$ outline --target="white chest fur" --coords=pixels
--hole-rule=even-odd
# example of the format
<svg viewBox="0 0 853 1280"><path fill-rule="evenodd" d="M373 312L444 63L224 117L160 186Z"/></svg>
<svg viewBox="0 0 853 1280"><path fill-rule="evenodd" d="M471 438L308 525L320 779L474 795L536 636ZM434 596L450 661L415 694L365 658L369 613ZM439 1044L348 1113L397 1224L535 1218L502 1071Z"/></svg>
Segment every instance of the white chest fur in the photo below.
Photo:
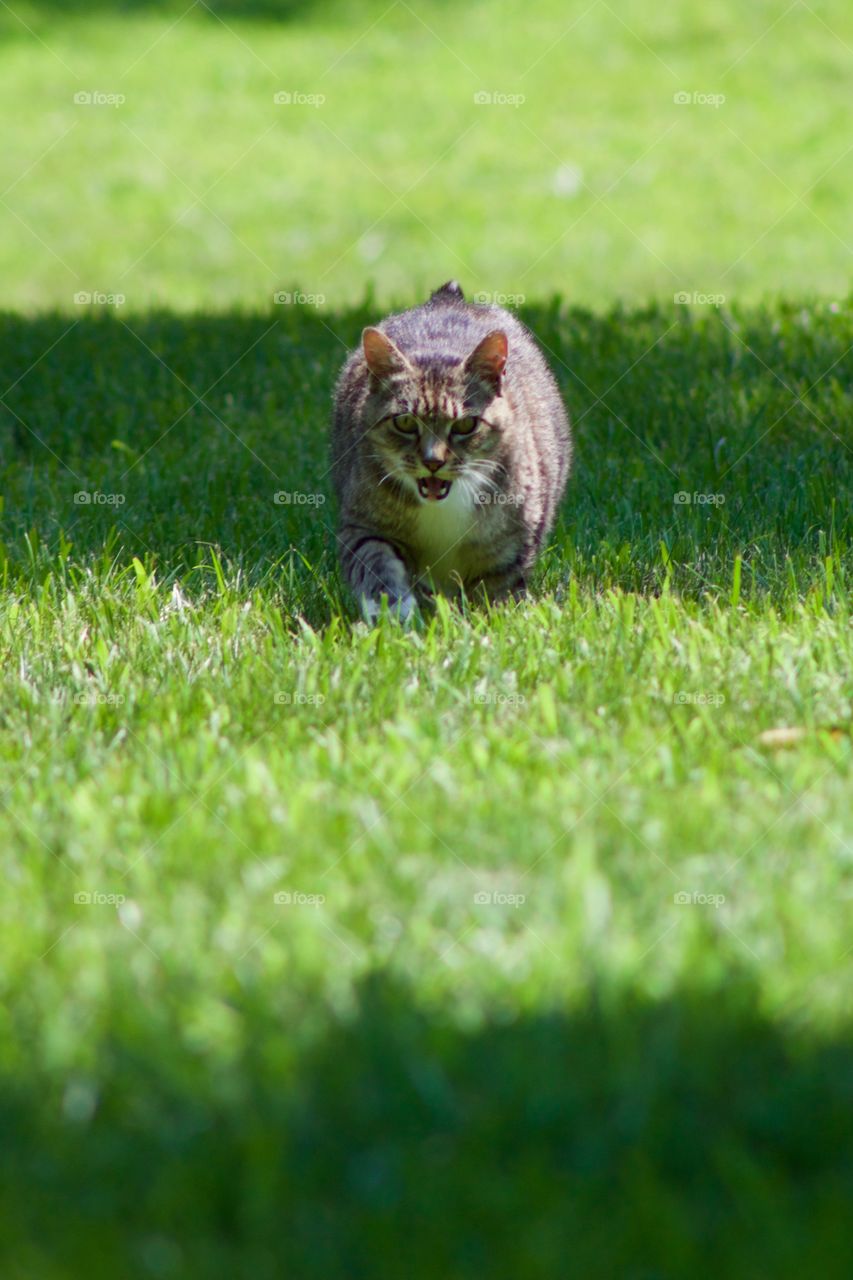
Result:
<svg viewBox="0 0 853 1280"><path fill-rule="evenodd" d="M417 510L413 542L418 556L420 573L428 574L439 589L453 585L455 576L464 576L466 564L466 543L474 532L480 511L460 484L454 483L447 497L441 501L422 502Z"/></svg>

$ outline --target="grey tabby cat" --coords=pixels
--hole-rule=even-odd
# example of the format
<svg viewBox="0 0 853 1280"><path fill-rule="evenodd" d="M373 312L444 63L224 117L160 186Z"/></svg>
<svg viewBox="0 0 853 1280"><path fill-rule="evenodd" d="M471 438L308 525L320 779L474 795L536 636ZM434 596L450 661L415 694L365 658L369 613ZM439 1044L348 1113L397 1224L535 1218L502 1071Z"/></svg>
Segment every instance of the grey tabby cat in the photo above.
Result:
<svg viewBox="0 0 853 1280"><path fill-rule="evenodd" d="M550 529L565 486L572 454L568 419L555 380L530 332L509 312L497 306L469 304L455 280L437 290L426 303L364 329L361 346L349 356L337 383L332 430L332 471L340 508L338 540L341 567L369 622L375 620L383 600L404 619L414 611L419 595L460 590L484 592L491 599L524 592L527 575Z"/></svg>

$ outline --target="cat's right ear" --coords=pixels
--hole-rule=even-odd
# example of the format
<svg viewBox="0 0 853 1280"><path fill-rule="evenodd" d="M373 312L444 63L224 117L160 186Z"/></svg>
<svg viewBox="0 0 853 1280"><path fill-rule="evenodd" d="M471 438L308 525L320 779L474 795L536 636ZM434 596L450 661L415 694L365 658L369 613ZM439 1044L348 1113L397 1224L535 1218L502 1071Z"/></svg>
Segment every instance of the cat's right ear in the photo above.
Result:
<svg viewBox="0 0 853 1280"><path fill-rule="evenodd" d="M371 327L363 329L362 343L365 360L371 373L381 380L403 371L407 368L408 362L393 341L378 329Z"/></svg>

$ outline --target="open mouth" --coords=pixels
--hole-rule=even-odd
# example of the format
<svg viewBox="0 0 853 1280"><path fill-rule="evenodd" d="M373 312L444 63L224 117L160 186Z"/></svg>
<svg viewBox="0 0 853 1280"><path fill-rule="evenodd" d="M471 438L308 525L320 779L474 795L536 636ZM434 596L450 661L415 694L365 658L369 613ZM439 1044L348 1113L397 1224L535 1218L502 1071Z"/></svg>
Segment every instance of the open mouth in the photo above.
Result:
<svg viewBox="0 0 853 1280"><path fill-rule="evenodd" d="M424 500L441 501L449 494L452 481L434 476L418 477L417 482L419 494Z"/></svg>

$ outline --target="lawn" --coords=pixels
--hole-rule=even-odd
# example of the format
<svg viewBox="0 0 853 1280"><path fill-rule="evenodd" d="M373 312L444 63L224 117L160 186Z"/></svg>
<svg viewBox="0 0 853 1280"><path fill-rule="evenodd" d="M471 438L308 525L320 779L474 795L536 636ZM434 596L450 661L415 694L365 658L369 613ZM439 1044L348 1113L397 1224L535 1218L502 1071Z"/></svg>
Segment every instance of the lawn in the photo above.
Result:
<svg viewBox="0 0 853 1280"><path fill-rule="evenodd" d="M845 0L681 2L673 6L601 0L488 0L460 5L447 0L262 0L146 2L16 1L0 5L0 103L9 122L0 159L0 278L5 305L29 309L52 305L71 310L77 292L124 295L128 309L162 305L187 310L267 305L274 292L298 286L334 307L360 302L370 280L384 299L414 300L452 274L475 289L534 299L555 294L600 309L616 298L635 305L682 292L758 301L768 294L846 296L850 278L849 83L853 14Z"/></svg>
<svg viewBox="0 0 853 1280"><path fill-rule="evenodd" d="M850 923L853 745L853 330L845 246L844 7L754 6L736 27L733 7L572 6L443 5L416 6L201 6L22 5L0 10L0 93L24 121L5 149L0 336L2 538L0 746L3 963L0 967L0 1259L11 1280L387 1278L731 1277L849 1276L853 1066ZM548 353L575 422L576 466L556 530L522 605L439 608L410 629L360 624L336 573L327 451L330 392L345 351L394 300L409 302L452 273L477 289L525 295L520 312ZM262 131L268 90L328 96L271 132L183 222L171 223ZM777 223L777 178L727 134L724 120L807 198ZM414 184L470 122L472 130L418 187L414 218L362 166L363 156L397 193ZM456 93L526 93L525 104L458 107ZM670 122L660 153L595 203ZM726 94L726 104L672 103L673 89ZM71 103L76 91L126 94L114 107ZM79 291L126 296L123 305L73 303ZM274 302L298 289L325 302Z"/></svg>

